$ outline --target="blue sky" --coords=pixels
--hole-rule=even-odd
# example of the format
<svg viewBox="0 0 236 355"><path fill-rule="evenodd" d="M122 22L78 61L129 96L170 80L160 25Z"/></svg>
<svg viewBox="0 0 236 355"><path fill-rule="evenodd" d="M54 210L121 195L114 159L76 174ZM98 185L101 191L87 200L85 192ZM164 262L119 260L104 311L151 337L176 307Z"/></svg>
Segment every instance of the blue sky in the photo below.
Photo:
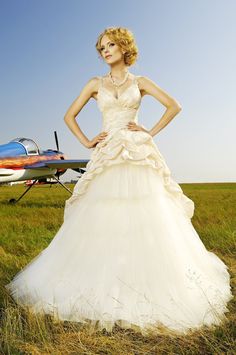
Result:
<svg viewBox="0 0 236 355"><path fill-rule="evenodd" d="M84 147L69 130L63 119L65 112L87 82L92 76L105 75L110 67L99 59L95 46L98 35L107 27L120 26L129 28L134 34L139 50L139 60L128 70L137 75L146 75L181 103L182 111L153 138L177 182L212 182L235 181L236 177L235 153L236 149L235 137L236 129L236 50L235 46L236 30L236 0L175 0L121 1L43 0L0 0L0 42L1 46L0 67L0 110L1 124L0 145L5 143L16 137L26 137L34 139L41 149L55 148L53 130L57 131L61 150L70 158L89 159L92 151ZM77 122L90 140L102 130L102 117L95 100L91 99L77 117ZM139 122L150 130L165 112L165 107L151 96L144 96L139 113ZM67 172L61 179L68 179L77 177L76 172Z"/></svg>

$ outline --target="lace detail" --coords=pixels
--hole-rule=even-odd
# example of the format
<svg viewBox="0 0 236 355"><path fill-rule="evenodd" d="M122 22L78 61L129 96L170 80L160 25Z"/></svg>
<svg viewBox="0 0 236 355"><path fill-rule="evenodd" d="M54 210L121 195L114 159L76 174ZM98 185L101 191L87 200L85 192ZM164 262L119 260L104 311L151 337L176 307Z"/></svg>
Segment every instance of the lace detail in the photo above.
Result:
<svg viewBox="0 0 236 355"><path fill-rule="evenodd" d="M108 94L115 100L120 100L120 99L129 89L134 87L135 85L138 89L139 91L138 81L136 76L133 76L131 83L128 87L126 87L118 97L116 97L112 94L111 90L110 90L104 86L104 77L99 77L99 81L98 96L100 92L102 90L103 90ZM140 95L141 97L141 94Z"/></svg>

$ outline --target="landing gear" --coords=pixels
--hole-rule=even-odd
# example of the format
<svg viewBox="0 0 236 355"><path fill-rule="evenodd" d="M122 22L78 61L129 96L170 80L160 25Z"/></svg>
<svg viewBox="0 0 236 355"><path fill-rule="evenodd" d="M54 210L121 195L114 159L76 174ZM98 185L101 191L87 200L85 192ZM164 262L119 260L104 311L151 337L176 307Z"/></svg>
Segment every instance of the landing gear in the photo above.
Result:
<svg viewBox="0 0 236 355"><path fill-rule="evenodd" d="M32 185L29 186L26 190L17 200L15 199L14 198L9 200L10 205L11 204L15 204L27 193L38 180L34 180L34 183L33 181Z"/></svg>
<svg viewBox="0 0 236 355"><path fill-rule="evenodd" d="M37 181L41 181L36 179L36 180L33 181L32 185L29 186L26 190L18 199L13 199L15 198L10 199L9 202L11 204L15 204L30 190L34 185ZM72 194L72 191L60 181L59 180L54 174L53 178L64 188L71 194Z"/></svg>

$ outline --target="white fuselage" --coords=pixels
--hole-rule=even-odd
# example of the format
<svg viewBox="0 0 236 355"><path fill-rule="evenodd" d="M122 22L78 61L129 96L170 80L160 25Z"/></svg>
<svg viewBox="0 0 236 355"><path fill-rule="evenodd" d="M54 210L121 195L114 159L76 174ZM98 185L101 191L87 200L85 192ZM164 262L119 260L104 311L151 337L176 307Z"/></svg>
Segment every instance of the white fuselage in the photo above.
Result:
<svg viewBox="0 0 236 355"><path fill-rule="evenodd" d="M0 168L0 183L3 182L21 181L30 179L34 179L46 177L53 177L54 175L57 171L57 169L50 168L40 169L16 169L18 170L10 169Z"/></svg>

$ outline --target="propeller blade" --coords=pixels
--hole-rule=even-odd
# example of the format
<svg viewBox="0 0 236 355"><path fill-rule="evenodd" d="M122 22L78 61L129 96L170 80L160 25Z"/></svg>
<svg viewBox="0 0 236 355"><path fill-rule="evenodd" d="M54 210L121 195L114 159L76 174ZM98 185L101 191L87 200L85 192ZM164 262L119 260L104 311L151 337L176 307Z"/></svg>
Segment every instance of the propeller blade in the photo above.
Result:
<svg viewBox="0 0 236 355"><path fill-rule="evenodd" d="M58 140L57 133L55 130L54 133L56 144L57 149L59 152L59 145Z"/></svg>

